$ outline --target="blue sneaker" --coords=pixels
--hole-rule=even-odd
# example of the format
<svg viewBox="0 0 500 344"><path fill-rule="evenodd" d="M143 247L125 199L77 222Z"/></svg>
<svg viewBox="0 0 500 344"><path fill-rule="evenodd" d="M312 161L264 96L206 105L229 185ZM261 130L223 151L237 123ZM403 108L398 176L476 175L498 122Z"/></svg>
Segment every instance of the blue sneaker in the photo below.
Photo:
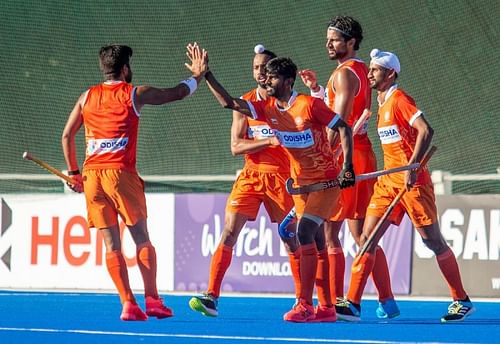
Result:
<svg viewBox="0 0 500 344"><path fill-rule="evenodd" d="M472 314L476 310L469 298L465 300L461 300L455 301L449 305L448 309L448 313L441 318L441 322L446 323L458 322L462 321L467 317Z"/></svg>
<svg viewBox="0 0 500 344"><path fill-rule="evenodd" d="M376 310L376 316L381 319L387 319L394 318L400 315L400 311L394 299L389 299L384 302L379 302L379 304Z"/></svg>
<svg viewBox="0 0 500 344"><path fill-rule="evenodd" d="M217 306L218 302L217 298L216 298L209 294L204 294L201 296L197 296L190 298L189 305L192 310L199 312L205 316L214 317L218 316Z"/></svg>
<svg viewBox="0 0 500 344"><path fill-rule="evenodd" d="M345 299L341 302L336 302L335 307L337 315L337 319L340 320L352 322L356 322L361 320L360 316L361 312L361 308L360 305L356 305Z"/></svg>

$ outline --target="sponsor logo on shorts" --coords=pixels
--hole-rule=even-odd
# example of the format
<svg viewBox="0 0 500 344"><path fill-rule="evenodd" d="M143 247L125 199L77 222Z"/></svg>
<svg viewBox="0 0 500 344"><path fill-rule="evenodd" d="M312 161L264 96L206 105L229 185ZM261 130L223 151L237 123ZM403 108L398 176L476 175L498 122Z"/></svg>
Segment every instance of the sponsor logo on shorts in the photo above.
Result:
<svg viewBox="0 0 500 344"><path fill-rule="evenodd" d="M120 137L122 138L104 139L92 139L88 140L87 145L87 153L90 157L90 155L110 153L114 153L125 149L129 141L128 137Z"/></svg>
<svg viewBox="0 0 500 344"><path fill-rule="evenodd" d="M248 134L249 138L261 139L268 138L276 136L275 135L274 131L267 125L256 125L254 126L250 126L248 129Z"/></svg>
<svg viewBox="0 0 500 344"><path fill-rule="evenodd" d="M308 129L303 131L297 132L292 132L276 131L276 135L283 146L287 148L306 148L314 145L314 138L311 129Z"/></svg>
<svg viewBox="0 0 500 344"><path fill-rule="evenodd" d="M401 141L401 136L398 130L398 126L396 125L392 125L390 126L382 127L378 128L378 133L380 140L382 144L388 144L396 142Z"/></svg>
<svg viewBox="0 0 500 344"><path fill-rule="evenodd" d="M237 200L231 200L230 204L233 206L237 206L239 204Z"/></svg>

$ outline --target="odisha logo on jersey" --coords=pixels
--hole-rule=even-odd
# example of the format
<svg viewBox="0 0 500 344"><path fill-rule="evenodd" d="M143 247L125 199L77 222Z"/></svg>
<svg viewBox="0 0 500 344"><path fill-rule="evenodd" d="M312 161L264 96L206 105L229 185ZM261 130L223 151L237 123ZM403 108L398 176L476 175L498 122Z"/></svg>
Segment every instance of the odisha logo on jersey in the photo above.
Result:
<svg viewBox="0 0 500 344"><path fill-rule="evenodd" d="M388 137L391 136L398 135L398 134L397 130L392 128L392 129L383 130L379 130L379 134L380 138Z"/></svg>
<svg viewBox="0 0 500 344"><path fill-rule="evenodd" d="M123 150L125 149L129 141L128 137L121 137L123 138L103 139L92 139L88 140L87 145L87 151L89 155L97 154L112 153Z"/></svg>
<svg viewBox="0 0 500 344"><path fill-rule="evenodd" d="M312 134L311 129L307 129L307 130L299 132L277 132L277 135L281 144L286 147L291 148L305 148L314 145L314 138Z"/></svg>
<svg viewBox="0 0 500 344"><path fill-rule="evenodd" d="M307 132L305 133L303 133L292 135L283 134L283 140L286 142L303 142L310 141L312 138L311 134Z"/></svg>
<svg viewBox="0 0 500 344"><path fill-rule="evenodd" d="M275 132L269 126L265 125L255 125L257 126L252 126L248 128L248 136L251 138L267 138L275 136Z"/></svg>
<svg viewBox="0 0 500 344"><path fill-rule="evenodd" d="M390 125L392 126L380 127L378 130L379 137L381 141L382 144L388 144L396 142L401 140L401 137L397 125Z"/></svg>

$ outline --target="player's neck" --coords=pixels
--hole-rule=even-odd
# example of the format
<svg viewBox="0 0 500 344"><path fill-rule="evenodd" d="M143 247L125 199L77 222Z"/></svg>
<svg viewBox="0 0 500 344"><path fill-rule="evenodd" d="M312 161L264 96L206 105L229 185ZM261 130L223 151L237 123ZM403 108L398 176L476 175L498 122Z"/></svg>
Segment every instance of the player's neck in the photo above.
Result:
<svg viewBox="0 0 500 344"><path fill-rule="evenodd" d="M355 52L351 52L353 53L345 54L347 55L343 57L338 59L338 61L337 59L338 65L340 65L349 60L357 58Z"/></svg>
<svg viewBox="0 0 500 344"><path fill-rule="evenodd" d="M276 105L281 109L288 109L293 101L292 102L293 94L293 90L287 90L285 93L278 98L277 96L276 100L277 99Z"/></svg>
<svg viewBox="0 0 500 344"><path fill-rule="evenodd" d="M257 87L257 91L259 99L264 100L266 100L268 97L267 91L266 89L259 86Z"/></svg>

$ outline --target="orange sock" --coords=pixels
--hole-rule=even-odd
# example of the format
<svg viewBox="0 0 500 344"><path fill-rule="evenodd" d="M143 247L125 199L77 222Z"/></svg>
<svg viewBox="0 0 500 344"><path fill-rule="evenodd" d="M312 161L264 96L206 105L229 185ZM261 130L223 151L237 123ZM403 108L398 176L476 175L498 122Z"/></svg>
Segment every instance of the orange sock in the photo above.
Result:
<svg viewBox="0 0 500 344"><path fill-rule="evenodd" d="M291 270L292 275L294 283L295 293L297 300L300 296L300 285L301 287L300 278L300 255L301 247L299 247L295 252L291 253L289 253L289 259Z"/></svg>
<svg viewBox="0 0 500 344"><path fill-rule="evenodd" d="M452 250L449 247L447 250L436 257L439 267L449 286L453 300L463 300L467 298L467 294L464 289L463 286L457 261Z"/></svg>
<svg viewBox="0 0 500 344"><path fill-rule="evenodd" d="M375 252L375 260L371 276L377 289L380 303L390 299L395 299L392 291L391 284L390 275L387 260L383 249L378 245Z"/></svg>
<svg viewBox="0 0 500 344"><path fill-rule="evenodd" d="M122 304L126 301L130 301L135 304L136 303L135 298L130 287L129 282L128 273L126 263L122 254L121 251L113 251L106 254L106 263L107 269L119 293L120 299Z"/></svg>
<svg viewBox="0 0 500 344"><path fill-rule="evenodd" d="M352 266L350 286L347 295L347 299L357 304L361 304L361 300L367 280L373 268L375 260L375 254L366 253L359 257L359 256L354 260Z"/></svg>
<svg viewBox="0 0 500 344"><path fill-rule="evenodd" d="M315 280L317 292L318 301L321 306L325 306L329 307L332 306L332 301L330 291L329 265L328 256L328 252L326 248L320 251L319 251L317 255L318 259L316 275L316 280Z"/></svg>
<svg viewBox="0 0 500 344"><path fill-rule="evenodd" d="M212 258L210 266L210 271L208 287L207 292L217 298L220 296L220 292L222 281L228 268L229 268L232 258L232 248L221 243L216 250Z"/></svg>
<svg viewBox="0 0 500 344"><path fill-rule="evenodd" d="M313 293L318 262L318 253L315 242L314 244L301 245L300 268L300 280L301 286L300 297L310 304L313 305Z"/></svg>
<svg viewBox="0 0 500 344"><path fill-rule="evenodd" d="M332 248L328 248L329 270L330 286L330 292L332 301L335 301L337 297L343 298L344 294L344 286L345 264L345 257L343 252L342 247L334 247Z"/></svg>
<svg viewBox="0 0 500 344"><path fill-rule="evenodd" d="M150 296L156 299L159 297L157 287L156 281L157 275L157 259L155 249L149 241L138 246L137 247L136 252L137 262L143 279L145 291L145 296Z"/></svg>

